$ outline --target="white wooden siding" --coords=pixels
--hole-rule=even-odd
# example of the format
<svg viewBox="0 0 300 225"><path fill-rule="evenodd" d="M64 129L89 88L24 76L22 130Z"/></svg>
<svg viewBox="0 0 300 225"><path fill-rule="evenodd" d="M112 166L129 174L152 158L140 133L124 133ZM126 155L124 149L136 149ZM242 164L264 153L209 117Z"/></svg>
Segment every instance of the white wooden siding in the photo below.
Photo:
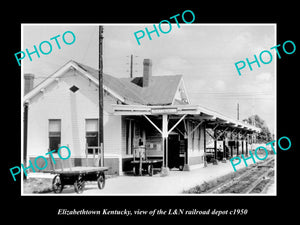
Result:
<svg viewBox="0 0 300 225"><path fill-rule="evenodd" d="M60 79L54 81L42 92L30 99L28 114L28 144L27 149L29 157L33 156L44 155L48 150L49 143L48 136L48 119L61 119L61 145L68 145L71 151L71 157L85 157L85 119L98 118L98 89L94 84L74 70L69 70ZM104 140L105 156L121 155L121 116L112 116L110 107L111 103L116 104L116 100L111 96L105 93L104 102ZM69 88L74 85L80 89L75 93L71 92Z"/></svg>

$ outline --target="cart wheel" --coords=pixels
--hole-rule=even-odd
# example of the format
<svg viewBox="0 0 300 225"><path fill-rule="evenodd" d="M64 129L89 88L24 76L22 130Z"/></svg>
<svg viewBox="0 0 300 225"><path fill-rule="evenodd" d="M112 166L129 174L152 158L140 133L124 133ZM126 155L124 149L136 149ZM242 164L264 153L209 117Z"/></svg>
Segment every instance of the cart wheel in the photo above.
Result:
<svg viewBox="0 0 300 225"><path fill-rule="evenodd" d="M179 170L182 171L183 171L184 166L183 165L179 165Z"/></svg>
<svg viewBox="0 0 300 225"><path fill-rule="evenodd" d="M61 181L60 175L56 175L53 179L52 184L52 186L54 193L61 193L63 189L63 185L64 186Z"/></svg>
<svg viewBox="0 0 300 225"><path fill-rule="evenodd" d="M149 176L152 176L153 174L153 166L150 164L149 164L147 169Z"/></svg>
<svg viewBox="0 0 300 225"><path fill-rule="evenodd" d="M103 189L105 186L105 174L104 173L100 173L98 179L97 178L98 187L99 189Z"/></svg>
<svg viewBox="0 0 300 225"><path fill-rule="evenodd" d="M75 192L79 194L82 193L85 185L85 182L81 176L79 176L77 180L74 182L74 186Z"/></svg>

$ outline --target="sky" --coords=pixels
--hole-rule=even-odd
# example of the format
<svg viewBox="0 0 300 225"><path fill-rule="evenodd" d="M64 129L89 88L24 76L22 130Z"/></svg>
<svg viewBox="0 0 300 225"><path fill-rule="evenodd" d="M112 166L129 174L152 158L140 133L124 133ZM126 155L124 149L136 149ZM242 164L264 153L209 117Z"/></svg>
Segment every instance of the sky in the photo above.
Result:
<svg viewBox="0 0 300 225"><path fill-rule="evenodd" d="M276 56L275 51L269 49L276 45L276 24L180 24L180 29L174 23L170 32L166 34L159 32L159 38L155 33L151 33L152 41L146 36L140 40L141 44L139 46L134 36L134 32L141 30L145 31L146 26L150 32L153 28L153 24L104 24L103 55L103 72L116 77L129 77L130 55L133 54L133 76L142 76L143 59L148 58L152 59L152 67L153 75L183 75L185 85L191 104L196 105L201 105L235 119L237 118L237 104L239 104L239 115L240 121L254 114L259 115L266 123L273 134L276 118L275 108L276 104ZM40 59L33 53L31 62L26 56L22 63L22 72L35 74L35 85L53 73L71 59L98 69L98 24L22 24L22 52L27 48L30 52L34 50L34 45L38 47L41 42L48 41L52 44L52 51L47 55L40 54ZM262 50L269 50L273 56L272 62L268 64L260 63L261 67L253 64L253 72L247 67L240 71L243 75L239 76L234 64L239 61L254 60L254 54L258 57ZM77 39L70 45L65 45L61 38L66 31L72 31ZM54 40L50 41L50 38L60 35L58 40L62 49L58 49ZM263 55L263 61L269 61L269 56ZM170 27L162 25L162 29L166 31ZM69 34L65 40L71 40ZM44 45L45 52L48 46Z"/></svg>

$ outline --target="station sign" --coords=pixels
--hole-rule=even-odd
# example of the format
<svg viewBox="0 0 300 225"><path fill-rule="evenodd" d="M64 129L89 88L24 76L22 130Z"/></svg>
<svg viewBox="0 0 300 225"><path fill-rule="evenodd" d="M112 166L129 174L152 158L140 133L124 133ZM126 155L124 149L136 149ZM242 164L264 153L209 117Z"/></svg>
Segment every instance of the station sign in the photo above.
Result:
<svg viewBox="0 0 300 225"><path fill-rule="evenodd" d="M178 111L178 109L176 108L152 108L151 110L151 114L168 114L177 113Z"/></svg>

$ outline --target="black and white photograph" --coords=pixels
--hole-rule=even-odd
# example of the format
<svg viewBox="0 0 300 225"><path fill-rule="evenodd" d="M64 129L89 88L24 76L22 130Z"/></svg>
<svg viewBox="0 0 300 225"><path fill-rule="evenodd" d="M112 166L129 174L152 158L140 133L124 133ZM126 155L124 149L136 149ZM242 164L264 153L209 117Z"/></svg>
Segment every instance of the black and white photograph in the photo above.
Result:
<svg viewBox="0 0 300 225"><path fill-rule="evenodd" d="M261 52L276 45L276 24L192 24L170 25L166 23L159 26L147 24L142 25L118 24L83 25L26 24L22 25L23 45L27 46L23 60L19 59L22 65L24 90L22 98L24 120L23 135L25 143L22 157L27 176L23 179L22 194L103 195L210 195L218 194L276 195L276 146L271 141L275 140L276 116L275 108L276 100L276 52L261 54ZM147 33L152 40L147 37L139 40L133 35L136 31ZM244 63L246 68L242 68L236 62ZM104 87L99 89L99 80ZM168 34L161 33L168 30Z"/></svg>

